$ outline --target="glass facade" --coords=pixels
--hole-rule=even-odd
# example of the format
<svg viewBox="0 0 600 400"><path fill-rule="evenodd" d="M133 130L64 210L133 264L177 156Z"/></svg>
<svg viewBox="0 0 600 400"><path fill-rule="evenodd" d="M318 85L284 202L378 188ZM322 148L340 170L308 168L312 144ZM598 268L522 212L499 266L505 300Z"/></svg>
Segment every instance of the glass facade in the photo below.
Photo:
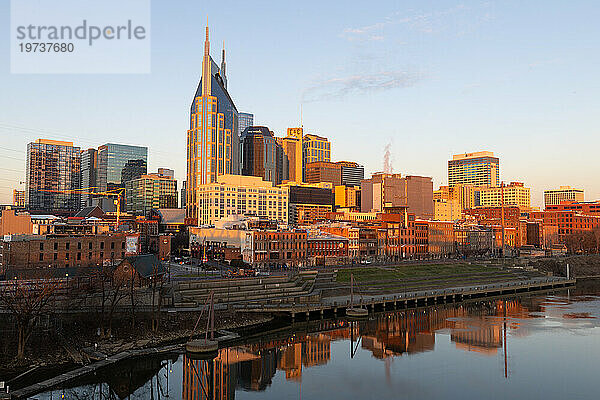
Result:
<svg viewBox="0 0 600 400"><path fill-rule="evenodd" d="M282 147L277 141L273 134L267 127L261 126L253 126L245 129L242 135L242 175L249 176L256 176L270 182L274 185L280 184L287 175L285 168L288 162L284 162L284 152Z"/></svg>
<svg viewBox="0 0 600 400"><path fill-rule="evenodd" d="M97 150L92 148L93 149L88 149L81 152L81 188L91 188L87 191L94 191L97 184ZM81 208L83 208L91 205L91 195L89 194L81 193Z"/></svg>
<svg viewBox="0 0 600 400"><path fill-rule="evenodd" d="M100 191L104 191L113 187L122 187L129 180L138 178L147 173L147 148L144 147L109 143L98 147L98 158L97 185Z"/></svg>
<svg viewBox="0 0 600 400"><path fill-rule="evenodd" d="M186 217L189 223L194 224L198 219L198 211L197 190L202 185L216 182L218 175L229 174L239 175L241 170L241 149L238 128L238 111L226 88L226 77L210 56L210 43L208 39L208 28L207 26L202 70L202 77L197 87L190 109L190 126L187 132L187 174L186 179L188 187L186 203Z"/></svg>
<svg viewBox="0 0 600 400"><path fill-rule="evenodd" d="M39 139L35 142L29 143L27 147L26 181L25 200L30 211L34 211L68 215L77 212L80 208L81 202L79 193L68 192L81 188L81 153L79 147L74 147L71 142L67 142Z"/></svg>
<svg viewBox="0 0 600 400"><path fill-rule="evenodd" d="M254 125L254 118L253 114L249 113L240 112L239 114L238 112L238 132L241 136L242 133L245 129Z"/></svg>

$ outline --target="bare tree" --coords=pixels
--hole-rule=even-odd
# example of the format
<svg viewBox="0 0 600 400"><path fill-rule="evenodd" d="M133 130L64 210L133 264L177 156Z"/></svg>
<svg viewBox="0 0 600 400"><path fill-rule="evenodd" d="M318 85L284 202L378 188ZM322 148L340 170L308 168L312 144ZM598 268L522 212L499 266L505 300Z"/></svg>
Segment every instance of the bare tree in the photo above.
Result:
<svg viewBox="0 0 600 400"><path fill-rule="evenodd" d="M17 360L23 360L28 340L35 326L36 320L41 316L49 313L59 287L58 281L46 279L40 279L32 281L27 281L17 280L8 282L0 288L0 307L4 308L10 312L15 319L17 328Z"/></svg>
<svg viewBox="0 0 600 400"><path fill-rule="evenodd" d="M159 263L152 267L153 269L151 278L152 300L151 298L152 308L152 331L155 332L158 330L160 319L161 308L163 300L164 277L161 273L159 276Z"/></svg>
<svg viewBox="0 0 600 400"><path fill-rule="evenodd" d="M121 275L115 274L115 270L114 266L106 266L102 265L96 273L94 278L96 291L100 296L100 308L99 329L101 338L106 338L112 336L112 321L117 308L120 302L127 297L127 278Z"/></svg>

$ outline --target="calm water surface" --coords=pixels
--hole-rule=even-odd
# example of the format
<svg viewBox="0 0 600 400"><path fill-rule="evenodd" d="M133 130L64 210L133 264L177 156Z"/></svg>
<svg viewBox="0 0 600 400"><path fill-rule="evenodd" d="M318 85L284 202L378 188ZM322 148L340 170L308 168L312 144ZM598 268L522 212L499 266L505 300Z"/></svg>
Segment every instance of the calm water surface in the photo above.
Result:
<svg viewBox="0 0 600 400"><path fill-rule="evenodd" d="M309 327L299 324L294 331L257 339L240 346L223 349L214 361L193 361L182 355L154 359L150 358L123 363L62 388L35 396L39 399L96 399L122 398L143 399L482 399L600 399L600 286L516 299L498 300L459 305L446 305L377 315L367 322L351 323L343 320L316 322Z"/></svg>

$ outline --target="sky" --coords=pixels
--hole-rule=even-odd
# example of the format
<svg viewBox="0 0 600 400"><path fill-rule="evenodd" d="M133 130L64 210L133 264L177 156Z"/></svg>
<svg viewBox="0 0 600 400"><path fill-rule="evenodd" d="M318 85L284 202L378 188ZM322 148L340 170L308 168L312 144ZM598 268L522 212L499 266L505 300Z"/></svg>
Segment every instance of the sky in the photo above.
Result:
<svg viewBox="0 0 600 400"><path fill-rule="evenodd" d="M332 161L347 160L363 163L366 175L382 170L385 147L391 145L393 172L434 177L434 189L447 183L447 162L454 154L485 150L494 152L500 159L501 180L520 181L532 189L532 205L543 205L543 190L569 185L585 189L586 200L600 199L600 134L598 115L600 107L600 4L596 1L432 1L414 0L369 2L359 1L151 1L151 72L147 74L11 74L9 51L10 2L0 0L0 80L0 204L11 203L12 188L24 188L26 144L39 138L69 140L84 149L110 142L148 146L149 172L161 167L173 168L179 182L186 178L186 133L189 123L189 107L200 77L205 25L208 17L212 56L218 64L223 40L226 48L228 89L239 111L254 113L256 125L265 125L282 137L287 127L299 126L301 117L306 132L328 137L332 144Z"/></svg>

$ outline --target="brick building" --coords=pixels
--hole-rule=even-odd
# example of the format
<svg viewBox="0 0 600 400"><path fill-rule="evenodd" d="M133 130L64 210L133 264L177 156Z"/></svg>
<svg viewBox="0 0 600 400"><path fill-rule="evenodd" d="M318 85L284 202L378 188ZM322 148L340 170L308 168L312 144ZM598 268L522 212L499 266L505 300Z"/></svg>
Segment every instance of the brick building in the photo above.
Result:
<svg viewBox="0 0 600 400"><path fill-rule="evenodd" d="M263 267L271 267L284 266L293 267L305 265L307 258L307 233L303 231L256 231L252 233L252 258L251 263L256 266Z"/></svg>
<svg viewBox="0 0 600 400"><path fill-rule="evenodd" d="M344 237L325 233L320 233L316 235L309 235L307 239L307 257L309 265L333 265L347 262L348 257L349 239Z"/></svg>
<svg viewBox="0 0 600 400"><path fill-rule="evenodd" d="M131 254L137 254L139 251L137 234L128 235L123 234L107 235L58 236L42 235L14 235L6 237L0 243L1 262L0 269L0 274L5 273L7 269L35 269L81 267L87 267L110 263L120 260L129 255L126 243L131 242L135 247Z"/></svg>

